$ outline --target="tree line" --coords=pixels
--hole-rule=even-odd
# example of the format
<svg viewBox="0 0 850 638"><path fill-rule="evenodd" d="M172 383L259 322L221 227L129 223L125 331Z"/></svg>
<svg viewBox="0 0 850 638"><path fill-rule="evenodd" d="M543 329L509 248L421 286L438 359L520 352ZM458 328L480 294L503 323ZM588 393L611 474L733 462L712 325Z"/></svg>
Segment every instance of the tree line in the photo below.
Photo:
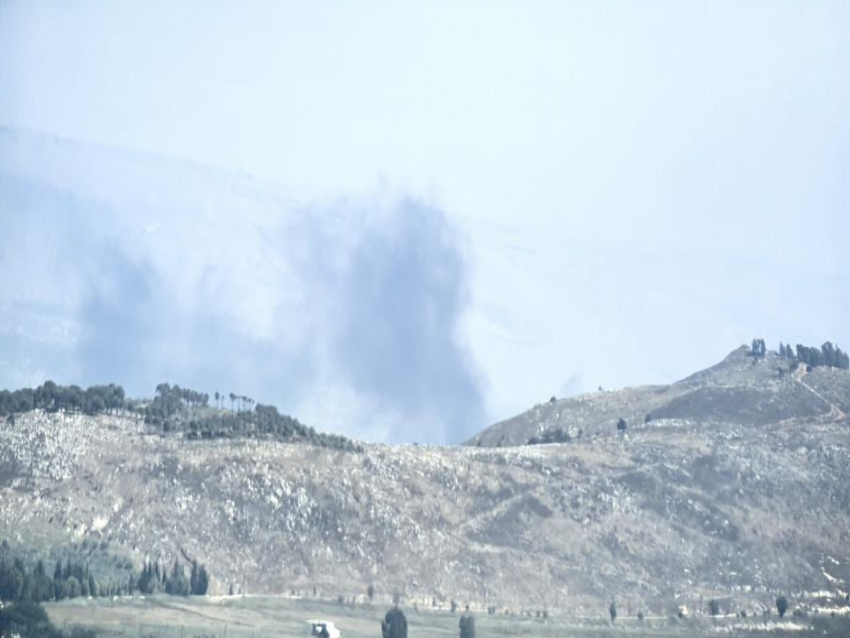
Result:
<svg viewBox="0 0 850 638"><path fill-rule="evenodd" d="M226 397L221 393L215 391L216 408L210 407L210 394L166 383L157 384L155 397L148 402L127 400L122 386L114 384L92 386L84 390L76 385L64 386L48 381L39 387L0 391L0 419L7 418L14 422L14 415L41 409L49 413L72 412L94 415L131 410L143 414L146 423L167 432L183 432L188 439L236 438L241 437L269 438L286 442L302 442L318 446L347 451L362 451L362 447L344 436L321 433L290 416L280 414L275 406L261 404L244 395L228 394L235 411L227 411L219 407Z"/></svg>
<svg viewBox="0 0 850 638"><path fill-rule="evenodd" d="M205 567L195 561L191 562L190 575L187 579L184 567L176 558L170 572L166 569L161 569L158 562L147 562L138 578L131 576L128 582L128 593L132 594L136 590L145 594L162 593L185 596L192 595L205 595L208 589L209 581L209 575Z"/></svg>
<svg viewBox="0 0 850 638"><path fill-rule="evenodd" d="M52 576L48 573L42 560L38 560L30 570L20 557L9 561L4 557L0 561L0 600L8 602L32 602L36 603L83 597L108 597L118 595L131 595L136 591L147 594L160 593L185 596L207 594L210 576L204 566L192 560L189 578L184 567L176 559L171 570L161 569L158 563L147 562L140 574L131 573L125 582L104 578L99 580L89 570L88 565L68 559L64 564L60 561L56 563Z"/></svg>
<svg viewBox="0 0 850 638"><path fill-rule="evenodd" d="M84 390L76 385L64 386L58 385L51 380L36 388L24 388L14 391L0 390L0 419L13 414L27 412L38 409L53 413L61 411L82 413L92 415L119 411L125 409L125 394L122 386L114 384L92 386Z"/></svg>
<svg viewBox="0 0 850 638"><path fill-rule="evenodd" d="M248 397L231 393L230 398L234 403L238 401L239 407L235 412L209 408L208 395L204 394L199 401L192 401L186 398L198 395L192 391L164 383L157 386L157 395L145 409L146 423L159 427L165 432L183 432L189 440L245 437L266 438L287 442L302 442L318 446L348 451L363 451L361 446L342 436L317 432L314 428L306 426L293 417L281 414L275 406L258 403ZM224 397L216 391L216 404ZM253 410L249 409L250 404L254 406Z"/></svg>
<svg viewBox="0 0 850 638"><path fill-rule="evenodd" d="M808 347L798 343L795 348L780 342L779 353L782 357L797 363L813 367L824 366L842 369L850 369L850 355L828 341L819 348L815 347Z"/></svg>

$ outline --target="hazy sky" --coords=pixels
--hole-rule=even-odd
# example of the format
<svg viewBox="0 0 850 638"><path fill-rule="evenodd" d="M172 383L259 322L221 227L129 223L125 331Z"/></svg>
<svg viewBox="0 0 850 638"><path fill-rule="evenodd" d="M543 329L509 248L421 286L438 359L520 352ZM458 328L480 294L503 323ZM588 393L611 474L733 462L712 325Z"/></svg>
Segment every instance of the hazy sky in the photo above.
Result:
<svg viewBox="0 0 850 638"><path fill-rule="evenodd" d="M549 397L631 384L671 381L715 362L736 346L760 335L775 349L780 341L850 345L850 266L847 259L850 210L850 3L839 2L375 2L341 3L131 2L0 2L0 387L42 382L123 381L132 392L149 394L160 380L248 394L273 403L315 425L373 439L454 442Z"/></svg>

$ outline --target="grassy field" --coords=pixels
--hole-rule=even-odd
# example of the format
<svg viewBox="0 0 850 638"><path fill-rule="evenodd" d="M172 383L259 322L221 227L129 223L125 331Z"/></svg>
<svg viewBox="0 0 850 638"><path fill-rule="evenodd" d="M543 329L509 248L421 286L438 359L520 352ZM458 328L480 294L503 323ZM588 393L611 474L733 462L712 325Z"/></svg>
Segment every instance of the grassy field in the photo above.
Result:
<svg viewBox="0 0 850 638"><path fill-rule="evenodd" d="M136 638L222 638L299 637L308 635L308 619L318 618L332 620L341 631L343 638L381 638L380 621L387 607L375 605L345 606L325 601L264 597L230 598L197 598L154 597L114 600L74 600L46 605L51 620L67 634L76 627L97 628L103 635ZM850 618L813 617L781 620L724 618L674 619L658 618L639 621L633 618L619 618L613 626L607 618L587 619L553 615L546 619L476 615L477 638L504 637L567 638L571 636L593 638L619 637L638 638L661 636L850 636ZM458 624L460 614L447 611L418 610L403 607L409 622L409 638L443 638L459 635Z"/></svg>

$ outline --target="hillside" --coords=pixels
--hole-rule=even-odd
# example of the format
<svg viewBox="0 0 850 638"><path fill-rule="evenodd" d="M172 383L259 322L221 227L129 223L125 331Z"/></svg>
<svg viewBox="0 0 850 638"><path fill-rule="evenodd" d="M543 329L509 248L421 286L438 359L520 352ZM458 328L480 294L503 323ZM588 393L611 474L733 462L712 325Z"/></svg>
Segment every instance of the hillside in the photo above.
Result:
<svg viewBox="0 0 850 638"><path fill-rule="evenodd" d="M149 557L168 564L178 556L197 558L210 568L214 591L297 592L329 597L363 595L369 583L386 600L396 591L419 605L455 600L479 606L555 608L599 614L616 597L622 610L643 608L666 614L682 603L701 608L710 596L738 608L757 609L781 592L799 599L846 596L850 568L850 422L844 411L850 401L850 373L818 368L778 374L783 363L771 354L755 363L740 349L718 365L670 386L607 392L548 404L482 432L473 442L482 446L450 447L365 445L353 451L253 438L198 439L154 429L139 416L26 413L0 427L0 535L10 552L82 556L95 570L126 575ZM510 447L551 426L577 431L567 444ZM618 417L630 424L624 433L615 433Z"/></svg>
<svg viewBox="0 0 850 638"><path fill-rule="evenodd" d="M485 447L523 445L534 437L541 438L548 432L562 430L574 438L616 432L619 419L625 420L629 431L646 426L672 425L721 426L730 424L756 426L764 426L803 421L833 421L843 419L850 408L850 375L847 370L817 366L808 371L804 365L792 370L792 363L774 352L767 352L764 358L751 358L748 346L741 346L716 365L670 385L662 386L644 386L613 391L603 391L540 404L521 414L491 426L467 441L466 445Z"/></svg>

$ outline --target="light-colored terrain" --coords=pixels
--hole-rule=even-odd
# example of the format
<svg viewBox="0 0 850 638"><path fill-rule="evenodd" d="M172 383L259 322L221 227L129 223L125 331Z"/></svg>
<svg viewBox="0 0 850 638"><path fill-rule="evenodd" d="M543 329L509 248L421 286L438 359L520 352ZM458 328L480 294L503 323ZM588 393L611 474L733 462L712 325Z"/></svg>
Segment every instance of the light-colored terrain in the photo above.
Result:
<svg viewBox="0 0 850 638"><path fill-rule="evenodd" d="M807 372L804 365L792 371L790 362L769 351L764 359L749 357L749 348L742 346L716 365L670 385L644 386L613 391L602 391L536 405L528 411L487 428L468 441L467 445L490 447L522 445L548 431L562 429L572 436L615 433L619 418L625 419L629 428L640 427L647 423L659 425L669 421L679 425L694 425L718 428L728 424L754 426L831 421L842 421L850 410L850 372L836 368L818 367Z"/></svg>
<svg viewBox="0 0 850 638"><path fill-rule="evenodd" d="M703 610L709 597L720 598L723 609L759 611L782 593L796 606L839 606L848 589L850 554L850 424L844 412L850 393L850 373L823 369L778 374L781 363L773 354L753 365L743 351L735 351L722 364L669 387L606 392L538 407L509 425L499 424L481 434L481 442L519 443L541 424L583 429L583 435L566 444L512 447L443 447L366 445L363 453L348 453L302 445L253 440L187 441L178 435L153 435L137 417L27 414L0 428L0 536L13 552L33 548L45 556L61 547L87 559L93 571L125 577L147 557L171 563L175 556L194 556L210 568L216 592L291 593L362 599L367 585L374 582L382 605L398 592L408 606L424 608L454 600L481 610L492 605L500 610L545 609L577 615L602 616L615 598L623 616L645 613L668 616L681 604ZM621 415L631 424L622 435L611 429Z"/></svg>
<svg viewBox="0 0 850 638"><path fill-rule="evenodd" d="M145 599L91 600L76 600L47 604L52 622L69 632L78 626L96 628L104 635L152 638L297 638L308 635L308 619L331 619L341 631L342 638L375 638L381 636L380 621L388 607L364 602L355 605L341 605L326 601L272 597L178 598L159 596ZM619 618L612 624L608 617L579 617L551 613L545 618L534 613L527 615L483 614L476 615L476 635L482 638L528 637L533 638L609 638L613 637L646 638L650 637L693 638L708 636L759 636L807 638L817 636L846 636L850 628L850 617L824 614L780 619L774 614L769 618L705 617L680 619L673 617ZM447 609L414 608L405 606L403 610L408 621L410 638L455 638L458 634L460 610L454 613Z"/></svg>

